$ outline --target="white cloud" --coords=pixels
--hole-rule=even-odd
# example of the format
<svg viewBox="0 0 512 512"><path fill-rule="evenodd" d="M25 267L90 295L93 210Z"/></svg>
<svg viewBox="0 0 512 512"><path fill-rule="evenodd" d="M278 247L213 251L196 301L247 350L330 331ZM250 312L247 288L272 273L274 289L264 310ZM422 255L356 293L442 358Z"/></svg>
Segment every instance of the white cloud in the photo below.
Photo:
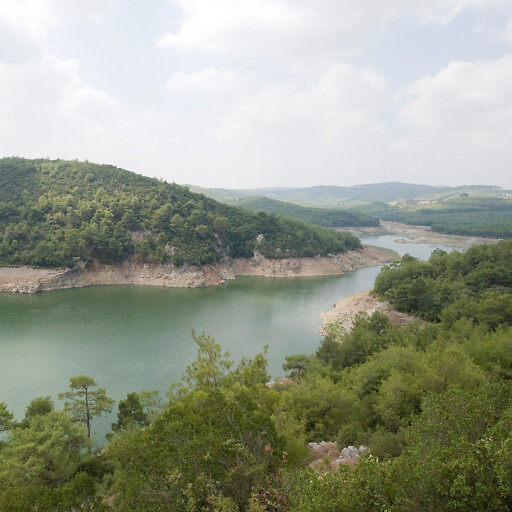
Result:
<svg viewBox="0 0 512 512"><path fill-rule="evenodd" d="M106 17L112 14L119 5L119 0L74 0L71 2L68 0L0 0L0 10L1 16L13 22L27 26L37 27L38 29L43 31L48 28L74 20L86 20L91 22L102 23Z"/></svg>
<svg viewBox="0 0 512 512"><path fill-rule="evenodd" d="M31 109L46 111L52 111L54 117L57 112L67 117L74 118L96 117L99 112L116 111L120 109L120 105L104 91L93 87L84 82L78 73L78 61L71 59L61 59L52 55L48 55L37 61L32 61L16 66L3 65L0 80L0 86L2 93L2 97L8 99L3 105L2 114L18 112L29 116ZM51 121L47 118L45 122Z"/></svg>
<svg viewBox="0 0 512 512"><path fill-rule="evenodd" d="M372 110L378 110L386 101L387 82L382 75L370 69L360 71L350 64L334 63L318 78L302 86L279 83L265 87L257 94L240 99L235 108L224 120L215 133L223 141L238 140L247 136L275 140L277 135L288 139L293 132L311 132L326 143L354 122L362 124L372 124Z"/></svg>
<svg viewBox="0 0 512 512"><path fill-rule="evenodd" d="M33 58L41 57L44 53L46 42L46 35L45 24L48 20L42 12L40 16L36 16L34 10L29 7L26 3L7 0L0 0L0 62L15 64L20 63Z"/></svg>
<svg viewBox="0 0 512 512"><path fill-rule="evenodd" d="M20 63L30 59L41 58L50 51L47 41L48 31L56 27L72 21L88 21L96 23L102 23L108 15L111 15L118 4L118 0L74 0L70 2L66 0L0 0L0 62L13 63Z"/></svg>
<svg viewBox="0 0 512 512"><path fill-rule="evenodd" d="M165 33L156 44L188 52L196 52L208 54L253 55L273 57L336 54L351 48L353 37L373 26L401 17L411 17L423 23L448 23L466 7L485 8L509 4L509 0L415 0L368 0L363 2L359 0L219 0L215 2L208 0L170 0L183 12L183 19L178 31ZM343 49L332 42L344 42Z"/></svg>
<svg viewBox="0 0 512 512"><path fill-rule="evenodd" d="M236 71L230 70L220 71L215 66L211 66L202 70L192 73L176 72L172 74L166 85L167 90L174 92L216 92L229 91L234 89L242 83L243 79Z"/></svg>
<svg viewBox="0 0 512 512"><path fill-rule="evenodd" d="M512 44L512 16L508 21L506 25L505 29L503 33L503 37L505 41L511 44Z"/></svg>
<svg viewBox="0 0 512 512"><path fill-rule="evenodd" d="M360 70L349 64L334 63L320 75L303 84L293 84L277 83L263 88L259 93L239 98L233 111L223 119L220 126L211 134L221 141L225 148L239 158L237 165L252 174L257 172L260 180L266 177L270 183L281 179L281 185L287 184L303 185L315 183L333 183L354 182L354 169L363 169L376 179L376 172L387 166L391 159L389 138L382 117L382 112L391 105L387 82L382 75L371 69ZM291 182L289 172L292 168L294 172Z"/></svg>
<svg viewBox="0 0 512 512"><path fill-rule="evenodd" d="M512 53L494 61L473 63L456 61L451 63L433 77L427 76L416 81L408 87L404 93L405 103L399 110L399 119L409 128L434 135L440 138L448 139L461 150L473 151L477 149L509 149L512 136Z"/></svg>
<svg viewBox="0 0 512 512"><path fill-rule="evenodd" d="M510 163L512 159L512 94L512 53L496 60L485 62L453 62L434 76L427 76L411 84L402 95L403 104L398 112L398 118L406 130L406 135L397 141L397 148L411 172L420 171L429 173L429 177L438 176L438 183L448 182L452 173L459 183L463 172L466 182L503 184L510 174Z"/></svg>
<svg viewBox="0 0 512 512"><path fill-rule="evenodd" d="M46 10L50 12L54 23L60 24L78 20L82 21L86 20L93 23L101 24L119 8L121 4L120 0L75 0L71 1L67 0L43 0L43 3L46 3ZM41 3L42 0L33 0L32 3Z"/></svg>
<svg viewBox="0 0 512 512"><path fill-rule="evenodd" d="M57 156L64 154L74 157L69 151L72 146L78 147L82 143L85 148L92 139L99 144L106 143L106 132L111 136L122 123L123 111L119 103L105 91L88 83L80 74L79 63L76 59L64 59L50 53L46 31L59 22L56 15L58 2L29 0L16 2L5 0L0 0L0 47L6 51L0 51L0 150L2 154L15 154L37 156L52 153Z"/></svg>

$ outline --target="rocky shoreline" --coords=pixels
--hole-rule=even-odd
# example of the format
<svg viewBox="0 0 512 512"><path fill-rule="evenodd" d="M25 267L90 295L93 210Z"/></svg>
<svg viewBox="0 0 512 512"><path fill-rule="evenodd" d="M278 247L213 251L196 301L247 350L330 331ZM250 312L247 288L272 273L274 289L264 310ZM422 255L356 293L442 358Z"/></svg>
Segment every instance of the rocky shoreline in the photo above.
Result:
<svg viewBox="0 0 512 512"><path fill-rule="evenodd" d="M29 267L12 268L8 267L0 267L0 292L29 293L59 289L74 288L96 285L107 285L122 284L179 287L201 287L218 285L237 276L247 275L251 276L282 277L336 275L360 268L384 264L398 258L398 254L386 249L367 246L362 249L324 257L275 259L267 259L258 253L252 258L229 259L200 267L185 266L175 267L171 264L162 264L140 263L133 260L126 260L121 263L108 265L95 262L88 268L81 266L70 269L37 269Z"/></svg>
<svg viewBox="0 0 512 512"><path fill-rule="evenodd" d="M359 313L366 313L370 316L377 311L388 317L392 324L404 326L413 321L419 321L416 317L394 310L388 302L380 300L371 294L373 290L366 290L346 297L334 303L333 309L327 312L322 312L321 317L323 321L322 325L319 329L320 334L326 336L326 325L335 324L341 326L348 332L351 330L354 320Z"/></svg>

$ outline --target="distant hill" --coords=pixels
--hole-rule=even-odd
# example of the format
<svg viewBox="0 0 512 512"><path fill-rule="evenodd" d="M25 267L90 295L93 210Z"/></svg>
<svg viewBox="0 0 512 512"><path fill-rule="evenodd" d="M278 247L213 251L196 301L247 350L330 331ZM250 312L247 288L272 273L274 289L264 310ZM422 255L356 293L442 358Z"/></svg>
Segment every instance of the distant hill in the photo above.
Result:
<svg viewBox="0 0 512 512"><path fill-rule="evenodd" d="M229 203L236 199L254 196L263 196L273 199L285 201L305 206L328 208L346 208L374 202L381 202L388 203L407 200L441 200L456 197L463 193L476 197L499 197L511 192L499 187L478 185L474 186L444 187L393 182L353 186L349 187L331 186L318 186L306 188L273 188L251 189L222 189L218 188L206 189L190 186L191 190L199 192L223 202Z"/></svg>
<svg viewBox="0 0 512 512"><path fill-rule="evenodd" d="M121 261L132 256L143 262L171 262L178 266L184 263L199 265L216 261L224 256L249 257L256 250L269 258L313 256L341 252L360 247L360 241L353 236L283 217L254 212L226 205L190 191L185 187L149 178L112 166L73 161L13 158L0 159L0 265L69 266L93 258L105 263Z"/></svg>
<svg viewBox="0 0 512 512"><path fill-rule="evenodd" d="M400 222L412 225L430 226L433 231L449 234L498 238L512 238L512 199L504 197L481 197L462 194L456 197L438 201L406 201L392 205L381 203L377 203L356 207L351 211L355 213L359 212L373 216L382 220Z"/></svg>
<svg viewBox="0 0 512 512"><path fill-rule="evenodd" d="M368 226L379 226L379 221L375 218L370 217L361 212L350 212L346 210L308 207L301 206L291 203L276 200L265 197L249 197L235 200L233 204L237 206L256 211L275 214L283 215L307 222L313 224L329 227Z"/></svg>

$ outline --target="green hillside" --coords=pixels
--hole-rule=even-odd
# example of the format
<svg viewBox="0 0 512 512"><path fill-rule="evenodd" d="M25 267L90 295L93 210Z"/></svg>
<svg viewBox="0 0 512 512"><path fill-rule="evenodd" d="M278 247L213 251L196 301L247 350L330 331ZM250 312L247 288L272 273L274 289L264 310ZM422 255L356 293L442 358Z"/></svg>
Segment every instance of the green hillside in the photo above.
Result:
<svg viewBox="0 0 512 512"><path fill-rule="evenodd" d="M409 201L391 206L383 203L376 203L354 208L351 212L371 215L382 220L401 222L412 225L430 226L433 231L449 234L501 238L512 238L512 199L492 197L474 197L463 194L455 198L439 201L426 203L419 201Z"/></svg>
<svg viewBox="0 0 512 512"><path fill-rule="evenodd" d="M110 166L74 161L29 160L20 158L5 158L0 160L0 265L70 266L93 257L103 262L117 262L133 256L144 262L171 262L178 266L184 263L198 265L218 261L222 256L249 257L257 250L268 258L312 256L343 252L361 246L355 237L279 216L256 213L219 203L209 198L191 192L185 187L160 181Z"/></svg>
<svg viewBox="0 0 512 512"><path fill-rule="evenodd" d="M273 214L284 215L302 221L327 227L370 226L379 226L379 221L364 214L359 212L350 212L346 210L308 207L304 207L291 203L271 199L264 197L249 197L236 200L233 204L237 206L252 210Z"/></svg>

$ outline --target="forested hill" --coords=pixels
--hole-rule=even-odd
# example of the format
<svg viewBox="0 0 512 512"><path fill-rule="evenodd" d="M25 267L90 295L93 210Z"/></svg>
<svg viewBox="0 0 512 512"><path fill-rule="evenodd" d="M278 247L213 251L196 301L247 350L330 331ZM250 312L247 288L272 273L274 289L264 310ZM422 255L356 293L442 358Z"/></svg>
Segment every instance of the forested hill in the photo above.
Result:
<svg viewBox="0 0 512 512"><path fill-rule="evenodd" d="M379 222L376 218L372 218L361 212L351 212L346 210L321 208L305 207L283 201L275 200L260 196L261 197L249 197L236 200L235 205L251 210L288 216L303 221L327 227L370 226L378 226Z"/></svg>
<svg viewBox="0 0 512 512"><path fill-rule="evenodd" d="M430 321L438 321L442 319L451 323L461 318L470 318L473 323L484 323L493 329L502 324L512 325L512 239L493 245L474 246L463 253L456 252L448 253L438 249L433 253L428 261L421 261L408 255L404 256L400 263L384 267L375 282L375 291L391 303L397 310L413 314Z"/></svg>
<svg viewBox="0 0 512 512"><path fill-rule="evenodd" d="M410 201L398 204L392 206L384 203L375 203L354 208L351 212L356 213L362 212L383 220L401 222L412 225L430 226L435 231L448 234L502 238L512 238L512 199L508 197L474 197L467 194L461 194L460 196L441 201L428 202L420 201Z"/></svg>
<svg viewBox="0 0 512 512"><path fill-rule="evenodd" d="M252 212L219 203L212 199L191 192L185 187L160 181L111 166L85 162L39 159L5 158L0 160L0 265L70 266L93 257L107 263L120 261L133 256L144 262L171 262L179 267L184 263L199 265L217 261L224 255L235 257L251 257L256 250L269 258L312 256L343 252L360 247L360 241L352 236L278 216Z"/></svg>

